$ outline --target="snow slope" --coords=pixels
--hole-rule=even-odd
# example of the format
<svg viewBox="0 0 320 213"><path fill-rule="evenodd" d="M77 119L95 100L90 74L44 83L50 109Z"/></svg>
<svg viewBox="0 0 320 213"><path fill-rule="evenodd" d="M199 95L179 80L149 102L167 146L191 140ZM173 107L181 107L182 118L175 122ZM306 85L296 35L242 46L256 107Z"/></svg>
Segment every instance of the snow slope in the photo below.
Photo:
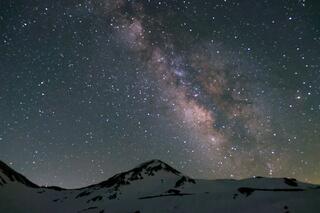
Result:
<svg viewBox="0 0 320 213"><path fill-rule="evenodd" d="M39 187L0 161L0 213L22 212L43 213L64 212L71 213L75 212L96 213L134 213L195 212L277 212L281 213L302 212L320 212L320 186L298 182L294 179L282 178L265 178L261 177L241 180L195 180L182 174L168 165L158 160L153 160L140 165L129 171L118 174L103 182L80 189L64 189L57 187Z"/></svg>

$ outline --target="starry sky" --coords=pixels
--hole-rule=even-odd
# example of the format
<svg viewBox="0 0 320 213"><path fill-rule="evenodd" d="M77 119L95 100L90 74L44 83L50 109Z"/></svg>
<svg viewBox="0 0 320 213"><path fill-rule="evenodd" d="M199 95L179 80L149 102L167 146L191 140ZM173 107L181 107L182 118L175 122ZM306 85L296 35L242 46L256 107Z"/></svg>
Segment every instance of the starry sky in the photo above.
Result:
<svg viewBox="0 0 320 213"><path fill-rule="evenodd" d="M31 1L9 0L0 2L0 159L39 185L56 185L69 188L79 187L105 180L114 174L131 168L142 162L153 159L160 159L191 177L208 179L229 178L237 179L255 176L282 177L293 177L305 182L320 183L320 6L318 1L300 0L189 0L79 0L61 1L35 0Z"/></svg>

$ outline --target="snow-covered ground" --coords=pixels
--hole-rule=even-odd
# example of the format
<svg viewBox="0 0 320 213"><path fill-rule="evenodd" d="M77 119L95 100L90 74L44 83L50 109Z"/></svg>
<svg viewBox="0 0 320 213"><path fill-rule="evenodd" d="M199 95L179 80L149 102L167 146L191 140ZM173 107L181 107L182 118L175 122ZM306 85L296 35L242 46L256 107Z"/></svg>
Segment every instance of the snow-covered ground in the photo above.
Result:
<svg viewBox="0 0 320 213"><path fill-rule="evenodd" d="M282 178L255 178L240 180L199 180L190 178L182 174L168 165L158 160L153 160L140 165L132 170L114 176L106 181L80 189L63 189L55 187L40 187L28 180L20 174L16 172L0 161L0 212L7 213L23 212L38 213L64 212L71 213L75 212L96 213L139 213L201 212L270 212L289 213L299 212L303 213L312 212L316 213L320 212L320 186L298 182L294 179Z"/></svg>

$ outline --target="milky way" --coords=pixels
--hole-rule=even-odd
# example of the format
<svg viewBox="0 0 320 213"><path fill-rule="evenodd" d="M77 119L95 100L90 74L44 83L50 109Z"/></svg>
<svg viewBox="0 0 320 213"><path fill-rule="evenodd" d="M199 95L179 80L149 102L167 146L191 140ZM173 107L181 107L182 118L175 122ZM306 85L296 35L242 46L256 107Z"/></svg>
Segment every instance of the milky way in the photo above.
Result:
<svg viewBox="0 0 320 213"><path fill-rule="evenodd" d="M259 161L259 167L272 167L275 162L263 159L267 156L261 154L255 154L262 150L262 152L271 152L268 147L261 145L269 142L265 134L273 131L267 122L262 121L265 117L255 97L249 97L252 89L256 87L255 68L242 65L242 61L246 58L232 58L228 55L223 56L211 41L202 41L201 45L196 44L179 54L181 50L177 48L168 36L168 32L162 31L157 39L164 42L158 45L149 38L148 34L152 33L154 22L152 17L144 14L142 5L137 6L133 3L133 14L126 16L118 14L115 30L124 43L128 45L128 49L133 51L139 55L138 59L146 66L146 71L150 72L160 90L159 98L164 101L174 113L173 120L177 122L188 131L188 137L193 138L193 146L201 148L200 157L204 157L205 163L209 158L212 169L216 172L230 172L230 176L244 176L253 168L236 171L237 166L252 164ZM252 147L246 147L245 152L238 153L242 143L252 144ZM157 24L162 26L161 19L157 19ZM117 9L121 11L122 3ZM212 161L216 162L216 165L211 165ZM146 28L144 22L148 23Z"/></svg>
<svg viewBox="0 0 320 213"><path fill-rule="evenodd" d="M68 187L81 186L103 180L116 173L153 158L159 158L187 174L199 178L244 178L252 176L288 176L311 182L320 182L320 160L316 152L319 148L319 112L320 108L319 89L319 29L315 18L320 14L314 4L299 0L293 3L274 1L259 3L250 1L153 1L105 0L101 1L60 2L8 3L0 17L1 24L2 52L0 56L3 69L0 74L1 94L0 158L41 184L53 184Z"/></svg>

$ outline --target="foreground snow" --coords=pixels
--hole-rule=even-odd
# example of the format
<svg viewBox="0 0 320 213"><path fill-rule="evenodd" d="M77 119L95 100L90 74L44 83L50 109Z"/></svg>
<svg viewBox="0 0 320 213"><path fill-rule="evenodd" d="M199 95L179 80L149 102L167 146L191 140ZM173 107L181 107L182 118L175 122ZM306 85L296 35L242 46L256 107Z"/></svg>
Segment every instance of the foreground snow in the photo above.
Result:
<svg viewBox="0 0 320 213"><path fill-rule="evenodd" d="M140 165L132 170L114 176L106 181L80 189L63 189L56 187L40 187L32 183L0 161L0 212L23 212L42 213L65 212L70 213L74 212L97 213L141 213L200 212L277 212L281 213L298 212L320 212L320 186L313 185L299 182L294 179L282 178L256 178L240 180L194 180L182 174L159 160L153 160Z"/></svg>

